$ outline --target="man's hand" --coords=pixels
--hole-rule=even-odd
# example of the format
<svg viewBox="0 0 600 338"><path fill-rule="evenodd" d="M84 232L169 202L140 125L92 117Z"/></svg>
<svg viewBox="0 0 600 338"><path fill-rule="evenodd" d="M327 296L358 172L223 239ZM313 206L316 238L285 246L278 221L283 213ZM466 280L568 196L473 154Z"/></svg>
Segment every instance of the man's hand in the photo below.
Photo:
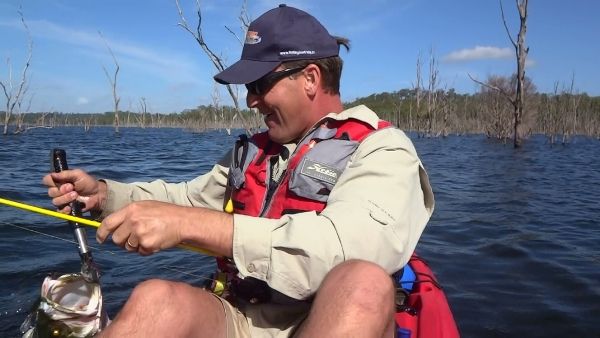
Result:
<svg viewBox="0 0 600 338"><path fill-rule="evenodd" d="M98 242L103 243L111 233L113 242L131 252L137 252L142 255L149 255L175 246L181 243L186 243L209 251L215 254L232 257L233 227L233 215L200 207L193 207L181 206L163 202L146 200L134 202L106 217L97 231L96 236Z"/></svg>
<svg viewBox="0 0 600 338"><path fill-rule="evenodd" d="M106 217L97 231L96 236L98 242L103 243L110 233L115 244L124 248L129 251L136 251L142 255L149 255L158 251L176 246L182 241L181 231L186 220L185 215L188 208L157 201L139 201L130 204Z"/></svg>
<svg viewBox="0 0 600 338"><path fill-rule="evenodd" d="M51 173L43 177L43 182L48 188L48 194L52 199L52 203L58 208L60 212L67 213L71 213L70 203L76 200L85 204L83 211L101 211L102 207L106 200L106 183L99 181L84 171L79 169L67 170L57 173Z"/></svg>

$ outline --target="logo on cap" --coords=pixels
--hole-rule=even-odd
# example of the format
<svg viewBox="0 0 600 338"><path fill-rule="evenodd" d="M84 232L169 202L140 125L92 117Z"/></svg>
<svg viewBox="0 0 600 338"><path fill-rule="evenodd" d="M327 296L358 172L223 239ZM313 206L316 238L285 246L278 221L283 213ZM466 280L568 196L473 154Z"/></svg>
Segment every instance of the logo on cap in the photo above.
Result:
<svg viewBox="0 0 600 338"><path fill-rule="evenodd" d="M246 35L245 44L257 44L261 42L261 38L257 31L248 31Z"/></svg>

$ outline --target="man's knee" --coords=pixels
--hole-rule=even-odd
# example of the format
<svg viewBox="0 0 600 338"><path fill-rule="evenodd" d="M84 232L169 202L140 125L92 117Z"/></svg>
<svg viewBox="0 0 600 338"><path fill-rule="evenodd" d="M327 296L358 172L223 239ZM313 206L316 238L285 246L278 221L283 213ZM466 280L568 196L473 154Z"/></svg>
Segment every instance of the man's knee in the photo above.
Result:
<svg viewBox="0 0 600 338"><path fill-rule="evenodd" d="M391 278L385 270L377 264L362 260L353 259L341 263L332 269L328 276L337 281L340 282L370 285L375 286L380 289L388 290L392 293L394 286Z"/></svg>
<svg viewBox="0 0 600 338"><path fill-rule="evenodd" d="M325 279L322 286L322 290L338 290L345 293L345 297L350 301L354 303L368 308L375 307L380 309L387 304L390 309L393 307L395 288L392 279L383 268L373 263L362 260L348 260L336 266Z"/></svg>
<svg viewBox="0 0 600 338"><path fill-rule="evenodd" d="M150 301L161 300L167 299L175 294L174 289L174 283L168 281L157 279L151 279L142 282L135 287L130 297L130 301L134 301L138 302L143 301Z"/></svg>
<svg viewBox="0 0 600 338"><path fill-rule="evenodd" d="M156 279L151 279L138 284L134 289L128 301L134 304L143 304L146 308L151 308L158 306L166 310L172 307L181 309L187 306L193 306L199 303L206 298L213 298L204 295L205 291L180 282L178 282Z"/></svg>
<svg viewBox="0 0 600 338"><path fill-rule="evenodd" d="M177 337L196 336L201 333L208 337L223 337L225 333L225 315L222 305L219 300L204 290L179 282L152 279L141 283L135 287L131 295L119 314L105 332L106 337L125 337L134 335L141 336L154 336L161 337L172 336Z"/></svg>

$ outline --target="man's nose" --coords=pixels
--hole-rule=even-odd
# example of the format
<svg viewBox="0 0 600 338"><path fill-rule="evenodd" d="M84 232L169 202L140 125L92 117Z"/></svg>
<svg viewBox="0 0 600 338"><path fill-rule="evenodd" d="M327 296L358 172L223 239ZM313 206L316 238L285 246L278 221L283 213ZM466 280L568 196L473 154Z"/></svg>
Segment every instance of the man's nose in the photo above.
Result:
<svg viewBox="0 0 600 338"><path fill-rule="evenodd" d="M257 108L257 107L261 100L261 96L248 92L246 98L246 103L248 108Z"/></svg>

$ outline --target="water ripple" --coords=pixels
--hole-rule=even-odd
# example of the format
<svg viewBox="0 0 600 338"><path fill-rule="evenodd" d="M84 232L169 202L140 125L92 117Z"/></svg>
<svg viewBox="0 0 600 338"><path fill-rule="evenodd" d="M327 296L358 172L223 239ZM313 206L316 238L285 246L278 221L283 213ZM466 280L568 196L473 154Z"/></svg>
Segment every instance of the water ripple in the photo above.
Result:
<svg viewBox="0 0 600 338"><path fill-rule="evenodd" d="M543 137L532 137L521 150L494 142L480 135L428 139L411 136L428 171L436 197L436 209L417 249L429 262L446 291L460 329L464 337L600 337L600 287L600 226L600 143L596 140L576 137L570 145L550 146ZM227 135L222 132L192 133L176 129L146 129L126 128L116 137L111 128L96 128L86 134L82 128L57 128L48 130L35 129L25 135L2 137L0 152L0 196L52 208L40 179L49 169L49 153L54 146L67 149L70 167L81 167L98 176L129 182L162 178L172 182L189 180L206 171L223 155L240 131ZM41 236L12 227L0 225L0 336L14 336L30 305L37 297L42 280L47 273L55 271L73 272L79 269L78 255L74 244ZM149 278L165 278L200 285L215 266L212 258L177 250L169 250L147 258L128 254L110 244L105 244L94 250L95 259L101 268L105 304L113 318L135 285ZM66 239L73 239L69 227L63 222L0 207L0 221L25 226ZM94 244L93 231L89 231L89 241Z"/></svg>

